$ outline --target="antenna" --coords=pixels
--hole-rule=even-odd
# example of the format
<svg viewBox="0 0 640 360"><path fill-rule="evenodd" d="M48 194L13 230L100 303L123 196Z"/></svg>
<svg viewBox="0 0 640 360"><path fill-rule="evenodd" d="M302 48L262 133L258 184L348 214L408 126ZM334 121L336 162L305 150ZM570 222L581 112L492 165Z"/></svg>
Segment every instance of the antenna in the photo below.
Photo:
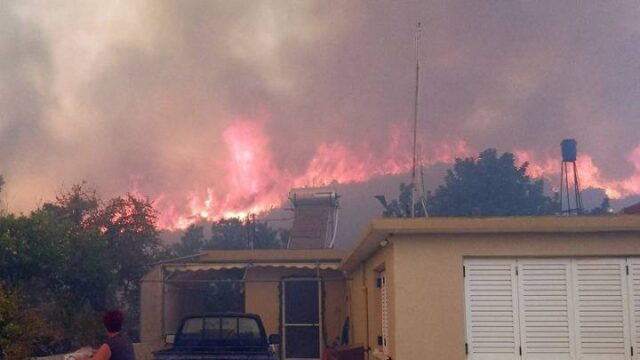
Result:
<svg viewBox="0 0 640 360"><path fill-rule="evenodd" d="M415 46L416 52L416 76L414 106L413 147L412 179L411 182L411 218L415 217L415 201L417 189L416 178L416 168L417 146L417 127L418 113L419 91L420 68L419 59L419 43L421 31L421 24L419 21L416 28Z"/></svg>

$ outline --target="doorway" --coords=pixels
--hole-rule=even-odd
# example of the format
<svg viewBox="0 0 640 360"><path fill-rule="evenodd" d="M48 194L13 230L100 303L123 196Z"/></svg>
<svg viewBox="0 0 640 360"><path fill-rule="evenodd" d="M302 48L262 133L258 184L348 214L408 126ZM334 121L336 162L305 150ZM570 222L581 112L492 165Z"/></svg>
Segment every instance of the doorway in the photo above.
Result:
<svg viewBox="0 0 640 360"><path fill-rule="evenodd" d="M322 356L322 345L321 281L317 278L300 278L298 279L286 279L282 281L282 332L283 336L282 347L282 356L284 360L291 360L306 359L319 360Z"/></svg>

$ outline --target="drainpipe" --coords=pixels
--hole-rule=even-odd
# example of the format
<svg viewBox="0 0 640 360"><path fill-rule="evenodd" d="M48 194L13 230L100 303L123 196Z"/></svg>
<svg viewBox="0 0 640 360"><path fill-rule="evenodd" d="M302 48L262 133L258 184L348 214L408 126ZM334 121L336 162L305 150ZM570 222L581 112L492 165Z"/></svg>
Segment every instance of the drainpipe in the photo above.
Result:
<svg viewBox="0 0 640 360"><path fill-rule="evenodd" d="M161 285L161 335L164 341L165 335L165 290L166 292L165 285L165 270L164 266L161 265L160 270L160 276L162 280Z"/></svg>
<svg viewBox="0 0 640 360"><path fill-rule="evenodd" d="M367 262L365 259L362 264L362 290L364 291L365 303L365 327L366 331L365 344L365 351L367 359L369 359L369 355L371 351L369 339L370 335L369 324L369 307L368 290L366 278L366 266Z"/></svg>

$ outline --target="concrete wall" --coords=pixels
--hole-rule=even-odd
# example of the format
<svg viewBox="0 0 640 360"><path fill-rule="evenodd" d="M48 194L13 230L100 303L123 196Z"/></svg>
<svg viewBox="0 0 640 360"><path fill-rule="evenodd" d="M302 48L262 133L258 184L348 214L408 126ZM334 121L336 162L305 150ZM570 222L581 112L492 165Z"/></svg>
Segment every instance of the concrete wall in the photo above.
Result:
<svg viewBox="0 0 640 360"><path fill-rule="evenodd" d="M163 296L162 271L160 266L157 266L143 278L141 285L141 303L140 326L140 338L141 342L150 343L160 343L163 337L162 330L162 320L161 316L163 307Z"/></svg>
<svg viewBox="0 0 640 360"><path fill-rule="evenodd" d="M261 316L268 334L279 334L281 311L280 298L280 283L283 278L296 277L316 277L316 270L306 269L263 268L250 269L247 275L245 286L245 308L246 312L257 314ZM346 317L345 304L346 293L344 280L339 271L331 270L322 270L319 275L323 278L324 304L324 328L326 335L326 341L329 345L336 338L340 336L343 324Z"/></svg>
<svg viewBox="0 0 640 360"><path fill-rule="evenodd" d="M605 256L623 256L640 255L640 233L627 232L612 233L594 232L579 234L566 233L562 234L553 233L507 234L428 235L397 236L393 238L393 281L388 283L394 288L392 300L394 312L390 314L393 334L390 340L394 359L404 360L421 359L443 359L460 360L465 359L464 343L465 339L463 261L464 257L498 257Z"/></svg>
<svg viewBox="0 0 640 360"><path fill-rule="evenodd" d="M160 267L156 267L150 273L146 275L142 283L141 312L141 340L151 351L164 347L164 335L175 333L181 319L186 316L209 312L204 305L204 298L195 286L184 283L162 283L162 271ZM245 285L245 312L254 313L261 316L268 334L280 334L280 283L283 278L296 277L316 277L317 273L315 269L302 269L277 267L256 267L248 270ZM344 278L338 270L320 270L320 276L323 280L324 310L323 323L326 343L330 345L335 339L340 337L343 325L347 315L345 309L346 287Z"/></svg>
<svg viewBox="0 0 640 360"><path fill-rule="evenodd" d="M385 271L388 287L388 299L389 325L390 329L394 329L396 306L394 289L393 284L397 278L394 265L394 246L390 244L376 253L364 262L350 275L349 286L348 309L351 322L350 335L351 343L380 351L382 346L378 346L377 338L382 335L382 328L380 308L380 292L376 285L376 281L381 271ZM388 338L389 355L395 359L395 343L393 339L396 335L392 330Z"/></svg>

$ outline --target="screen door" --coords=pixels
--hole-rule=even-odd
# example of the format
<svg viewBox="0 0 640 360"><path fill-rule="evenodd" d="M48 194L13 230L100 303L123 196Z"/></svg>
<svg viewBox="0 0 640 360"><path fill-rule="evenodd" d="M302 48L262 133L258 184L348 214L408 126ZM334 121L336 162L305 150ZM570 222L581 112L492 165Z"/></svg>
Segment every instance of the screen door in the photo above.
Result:
<svg viewBox="0 0 640 360"><path fill-rule="evenodd" d="M282 303L283 345L283 358L286 360L305 359L320 359L322 354L321 343L322 330L321 325L321 284L319 279L288 279L283 281L282 286L282 293L283 299Z"/></svg>

